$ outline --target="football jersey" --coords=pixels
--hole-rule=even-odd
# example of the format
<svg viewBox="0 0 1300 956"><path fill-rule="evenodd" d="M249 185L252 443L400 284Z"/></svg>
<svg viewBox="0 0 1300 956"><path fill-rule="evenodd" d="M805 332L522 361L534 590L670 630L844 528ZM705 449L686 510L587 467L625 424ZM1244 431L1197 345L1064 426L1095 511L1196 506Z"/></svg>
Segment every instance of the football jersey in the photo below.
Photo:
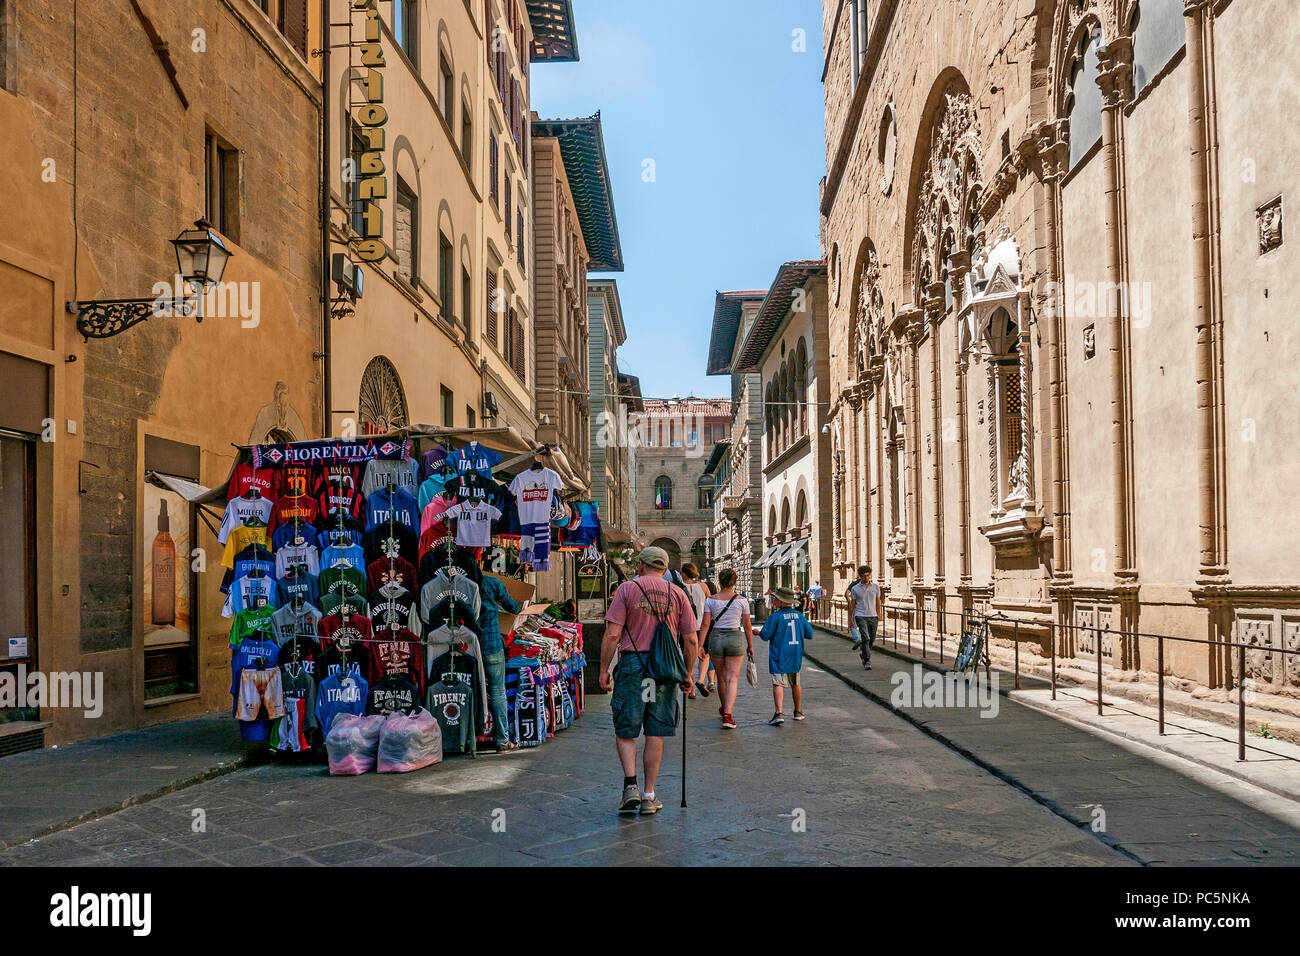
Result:
<svg viewBox="0 0 1300 956"><path fill-rule="evenodd" d="M305 569L307 573L318 575L321 569L318 548L314 543L309 543L304 536L302 545L287 544L275 551L275 569L277 576L283 576L289 573L293 568Z"/></svg>
<svg viewBox="0 0 1300 956"><path fill-rule="evenodd" d="M404 460L372 460L366 466L361 488L362 495L368 499L377 491L385 490L390 480L398 490L402 490L413 496L417 493L419 482L419 465L413 458Z"/></svg>
<svg viewBox="0 0 1300 956"><path fill-rule="evenodd" d="M278 578L274 561L269 558L269 553L258 547L248 549L236 558L233 569L228 569L221 588L224 593L229 593L230 586L236 580L253 572L257 572Z"/></svg>
<svg viewBox="0 0 1300 956"><path fill-rule="evenodd" d="M474 714L474 695L472 685L454 680L450 682L440 681L430 686L425 694L425 706L438 722L442 732L444 753L473 753L475 749Z"/></svg>
<svg viewBox="0 0 1300 956"><path fill-rule="evenodd" d="M309 639L315 644L319 631L319 623L322 618L321 612L311 604L306 604L298 611L289 603L275 611L271 618L274 629L274 639L281 647L296 638Z"/></svg>
<svg viewBox="0 0 1300 956"><path fill-rule="evenodd" d="M395 712L409 711L422 703L419 689L411 679L401 674L391 674L370 684L366 713L372 714L388 715Z"/></svg>
<svg viewBox="0 0 1300 956"><path fill-rule="evenodd" d="M299 547L308 545L319 548L318 534L316 528L310 525L301 525L296 527L291 524L277 526L273 531L271 544L273 550L277 552L285 547ZM294 541L301 539L302 545L296 545Z"/></svg>
<svg viewBox="0 0 1300 956"><path fill-rule="evenodd" d="M314 469L308 465L288 465L279 469L277 489L277 496L281 498L291 498L303 496L311 496L315 481Z"/></svg>
<svg viewBox="0 0 1300 956"><path fill-rule="evenodd" d="M263 526L240 525L231 530L226 540L222 560L222 566L233 569L236 557L247 548L254 546L267 547L269 543L267 528Z"/></svg>
<svg viewBox="0 0 1300 956"><path fill-rule="evenodd" d="M360 572L364 573L366 563L364 551L360 545L329 545L320 554L320 565L323 571L349 566Z"/></svg>
<svg viewBox="0 0 1300 956"><path fill-rule="evenodd" d="M240 498L246 495L251 488L256 487L264 499L271 499L275 498L277 481L275 469L254 469L250 463L241 463L235 467L228 482L227 493L228 499Z"/></svg>
<svg viewBox="0 0 1300 956"><path fill-rule="evenodd" d="M417 500L411 493L401 489L396 490L390 495L386 489L382 489L370 495L366 500L367 531L377 528L385 528L391 525L403 525L415 532L419 530L422 513Z"/></svg>
<svg viewBox="0 0 1300 956"><path fill-rule="evenodd" d="M232 676L231 695L237 698L242 670L247 668L266 669L259 666L260 661L265 661L268 668L274 665L280 650L277 644L268 638L252 637L246 639L237 647L233 649L231 663Z"/></svg>
<svg viewBox="0 0 1300 956"><path fill-rule="evenodd" d="M443 519L456 519L456 544L463 547L488 547L491 542L491 522L503 514L500 510L485 501L463 501L443 513Z"/></svg>
<svg viewBox="0 0 1300 956"><path fill-rule="evenodd" d="M246 575L236 580L232 585L223 612L223 616L231 617L246 609L268 605L273 609L278 606L278 597L276 579L272 576L263 574L259 576Z"/></svg>
<svg viewBox="0 0 1300 956"><path fill-rule="evenodd" d="M464 474L472 470L477 472L486 479L492 479L492 469L503 460L499 453L475 441L448 455L448 459L460 474Z"/></svg>
<svg viewBox="0 0 1300 956"><path fill-rule="evenodd" d="M274 639L274 625L273 616L276 610L268 604L255 607L247 608L234 615L229 641L231 647L237 647L245 640L251 637L269 640Z"/></svg>
<svg viewBox="0 0 1300 956"><path fill-rule="evenodd" d="M292 572L277 578L277 594L278 602L281 607L292 604L296 599L300 599L307 604L314 605L318 603L317 577L300 568L293 568Z"/></svg>
<svg viewBox="0 0 1300 956"><path fill-rule="evenodd" d="M401 557L376 559L367 565L366 577L369 590L373 592L391 583L412 591L417 590L416 570L415 566Z"/></svg>
<svg viewBox="0 0 1300 956"><path fill-rule="evenodd" d="M296 522L302 525L316 525L319 520L319 508L315 499L307 495L301 495L294 497L282 497L277 500L271 511L268 523L272 533L282 525Z"/></svg>
<svg viewBox="0 0 1300 956"><path fill-rule="evenodd" d="M319 527L326 527L336 523L339 515L360 522L364 515L364 499L355 488L330 483L321 488L315 499L320 515Z"/></svg>
<svg viewBox="0 0 1300 956"><path fill-rule="evenodd" d="M364 714L369 692L369 684L355 665L344 672L337 667L332 667L317 687L316 718L322 734L327 734L331 724L338 714L343 713L359 716Z"/></svg>
<svg viewBox="0 0 1300 956"><path fill-rule="evenodd" d="M357 541L362 539L364 526L364 520L341 514L330 518L328 523L323 523L319 528L317 544L323 549L332 546L350 546Z"/></svg>
<svg viewBox="0 0 1300 956"><path fill-rule="evenodd" d="M319 499L322 493L326 492L331 484L335 487L359 492L359 466L344 464L333 464L335 465L317 466L312 487L311 494Z"/></svg>
<svg viewBox="0 0 1300 956"><path fill-rule="evenodd" d="M250 498L239 497L228 500L222 522L217 533L217 539L219 543L225 544L231 531L237 526L255 524L268 525L274 506L272 500L264 497Z"/></svg>

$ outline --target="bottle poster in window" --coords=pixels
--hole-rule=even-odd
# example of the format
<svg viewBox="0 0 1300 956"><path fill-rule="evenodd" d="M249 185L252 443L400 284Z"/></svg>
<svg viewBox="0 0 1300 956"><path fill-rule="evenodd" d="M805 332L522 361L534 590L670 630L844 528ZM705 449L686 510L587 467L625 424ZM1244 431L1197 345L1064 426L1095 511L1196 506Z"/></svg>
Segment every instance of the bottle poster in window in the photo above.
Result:
<svg viewBox="0 0 1300 956"><path fill-rule="evenodd" d="M191 631L190 531L192 523L191 505L180 495L146 482L145 495L143 549L143 610L145 646L160 647L189 643Z"/></svg>

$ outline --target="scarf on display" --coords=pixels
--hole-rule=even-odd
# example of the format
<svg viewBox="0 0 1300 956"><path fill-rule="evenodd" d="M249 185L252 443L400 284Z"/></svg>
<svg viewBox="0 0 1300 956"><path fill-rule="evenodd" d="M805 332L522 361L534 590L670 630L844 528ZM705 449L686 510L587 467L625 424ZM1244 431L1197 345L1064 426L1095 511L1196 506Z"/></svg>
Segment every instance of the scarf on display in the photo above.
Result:
<svg viewBox="0 0 1300 956"><path fill-rule="evenodd" d="M297 465L360 464L375 460L389 461L409 458L411 440L372 439L356 439L352 440L330 440L259 445L252 448L253 468Z"/></svg>

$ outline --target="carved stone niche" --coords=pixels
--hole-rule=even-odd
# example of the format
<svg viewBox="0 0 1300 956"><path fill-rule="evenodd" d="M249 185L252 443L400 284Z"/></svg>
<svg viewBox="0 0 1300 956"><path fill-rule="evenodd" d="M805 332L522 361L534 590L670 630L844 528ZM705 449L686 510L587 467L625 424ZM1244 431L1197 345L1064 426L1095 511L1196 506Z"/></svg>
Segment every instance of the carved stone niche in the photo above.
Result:
<svg viewBox="0 0 1300 956"><path fill-rule="evenodd" d="M1263 255L1281 246L1283 240L1282 221L1282 196L1280 195L1257 209L1257 220L1259 236L1259 254Z"/></svg>

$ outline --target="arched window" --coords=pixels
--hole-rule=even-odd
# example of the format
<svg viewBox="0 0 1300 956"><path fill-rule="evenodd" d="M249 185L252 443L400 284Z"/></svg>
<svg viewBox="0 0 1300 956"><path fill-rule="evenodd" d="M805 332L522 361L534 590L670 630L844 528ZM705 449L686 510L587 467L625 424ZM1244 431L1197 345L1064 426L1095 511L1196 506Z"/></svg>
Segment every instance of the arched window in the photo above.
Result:
<svg viewBox="0 0 1300 956"><path fill-rule="evenodd" d="M767 528L767 535L770 544L774 540L778 532L777 523L777 513L774 503L769 509Z"/></svg>
<svg viewBox="0 0 1300 956"><path fill-rule="evenodd" d="M701 476L697 482L697 496L698 502L697 507L700 509L711 509L713 506L716 487L713 475L706 474Z"/></svg>
<svg viewBox="0 0 1300 956"><path fill-rule="evenodd" d="M358 417L362 434L383 434L408 424L407 406L402 385L396 369L389 360L382 356L375 356L368 364L363 372L358 402Z"/></svg>
<svg viewBox="0 0 1300 956"><path fill-rule="evenodd" d="M843 452L837 448L834 453L833 460L832 506L833 528L833 538L837 549L842 547L844 536L844 494L843 490L844 478Z"/></svg>
<svg viewBox="0 0 1300 956"><path fill-rule="evenodd" d="M1141 0L1134 7L1130 24L1130 34L1133 39L1133 75L1135 96L1158 74L1185 44L1184 5L1182 0Z"/></svg>
<svg viewBox="0 0 1300 956"><path fill-rule="evenodd" d="M655 479L654 488L654 506L656 510L670 510L672 506L672 481L667 475L662 475Z"/></svg>
<svg viewBox="0 0 1300 956"><path fill-rule="evenodd" d="M807 496L805 492L801 490L798 496L796 508L796 516L795 527L800 530L809 524L808 503Z"/></svg>
<svg viewBox="0 0 1300 956"><path fill-rule="evenodd" d="M1102 96L1098 82L1098 49L1101 38L1100 29L1093 29L1084 35L1069 67L1070 89L1065 106L1070 123L1069 128L1070 147L1069 166L1072 170L1083 157L1101 137L1101 118Z"/></svg>
<svg viewBox="0 0 1300 956"><path fill-rule="evenodd" d="M896 407L890 417L889 440L887 445L891 492L890 496L891 524L895 532L904 530L906 526L906 508L902 505L905 496L904 477L904 430L903 411L901 407Z"/></svg>
<svg viewBox="0 0 1300 956"><path fill-rule="evenodd" d="M797 398L798 420L798 432L801 437L808 435L807 380L807 349L805 341L801 336L798 342L795 358L795 386Z"/></svg>
<svg viewBox="0 0 1300 956"><path fill-rule="evenodd" d="M790 500L787 498L782 501L781 518L781 530L783 533L789 531L791 527L791 513Z"/></svg>
<svg viewBox="0 0 1300 956"><path fill-rule="evenodd" d="M1010 498L1023 498L1027 493L1027 460L1023 460L1025 451L1022 383L1018 325L1006 310L999 308L989 321L988 338L996 389L995 405L998 425L997 460L999 502L1006 504Z"/></svg>

